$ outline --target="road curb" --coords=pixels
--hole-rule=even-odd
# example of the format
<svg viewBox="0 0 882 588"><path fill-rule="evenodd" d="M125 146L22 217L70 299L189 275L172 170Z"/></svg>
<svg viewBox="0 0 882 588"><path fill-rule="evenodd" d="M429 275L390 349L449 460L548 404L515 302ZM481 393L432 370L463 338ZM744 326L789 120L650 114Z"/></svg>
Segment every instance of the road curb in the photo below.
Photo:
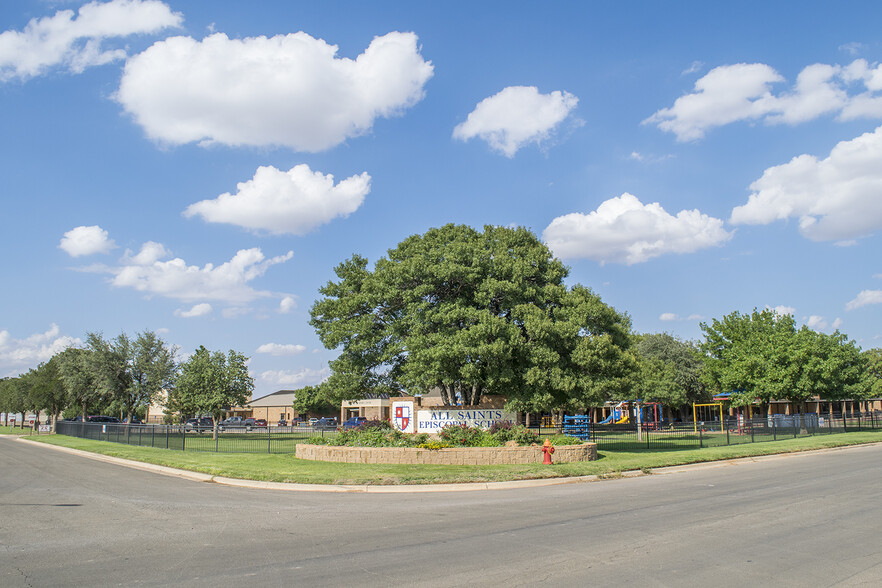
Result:
<svg viewBox="0 0 882 588"><path fill-rule="evenodd" d="M54 449L94 460L199 482L211 482L232 487L303 492L346 493L392 493L457 492L518 489L584 483L615 479L632 478L654 475L669 475L696 470L738 466L762 461L882 445L882 442L836 447L805 451L756 456L655 468L648 471L634 470L597 475L490 482L460 483L452 484L348 485L312 484L281 482L273 482L230 478L130 460L35 441L19 436L16 440Z"/></svg>

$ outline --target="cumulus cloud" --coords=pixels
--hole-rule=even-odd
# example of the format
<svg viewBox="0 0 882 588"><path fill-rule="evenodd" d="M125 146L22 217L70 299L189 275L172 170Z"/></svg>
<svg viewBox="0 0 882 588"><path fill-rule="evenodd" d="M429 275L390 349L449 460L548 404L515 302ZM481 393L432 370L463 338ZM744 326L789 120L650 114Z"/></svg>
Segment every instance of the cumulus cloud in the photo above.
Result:
<svg viewBox="0 0 882 588"><path fill-rule="evenodd" d="M879 196L882 185L882 126L874 131L836 145L827 158L820 160L812 155L804 154L794 158L788 163L766 169L762 177L749 186L752 191L747 203L733 209L730 220L734 224L768 224L774 221L797 217L801 234L812 241L847 240L871 234L882 227L882 200Z"/></svg>
<svg viewBox="0 0 882 588"><path fill-rule="evenodd" d="M836 114L839 120L849 120L860 117L882 118L882 66L859 59L845 66L822 64L810 64L800 72L793 87L774 94L774 85L785 82L785 78L770 66L762 63L725 65L713 69L695 83L694 91L678 98L670 108L661 109L645 120L644 124L656 124L661 130L674 133L679 141L690 141L700 139L711 129L739 121L761 121L767 124L798 124L829 114ZM849 95L849 89L858 89Z"/></svg>
<svg viewBox="0 0 882 588"><path fill-rule="evenodd" d="M550 139L556 130L569 116L578 103L578 98L567 92L555 91L548 94L540 94L536 87L512 86L504 89L498 93L481 101L468 116L466 121L456 126L453 133L454 138L465 141L477 137L487 142L493 150L500 152L510 158L522 147L530 143L540 144Z"/></svg>
<svg viewBox="0 0 882 588"><path fill-rule="evenodd" d="M95 224L94 226L80 226L66 232L63 236L60 242L59 247L73 257L88 255L99 253L106 253L116 247L115 242L109 238L108 232Z"/></svg>
<svg viewBox="0 0 882 588"><path fill-rule="evenodd" d="M723 221L701 213L697 210L684 210L673 216L666 212L659 203L643 204L633 195L626 193L603 202L595 211L588 214L574 213L555 218L543 232L543 238L556 255L563 258L584 258L593 259L602 263L613 262L629 264L640 263L666 253L689 253L713 246L718 246L731 238L732 234L724 230Z"/></svg>
<svg viewBox="0 0 882 588"><path fill-rule="evenodd" d="M183 144L192 142L255 146L277 145L308 152L323 151L371 130L376 118L396 116L423 99L425 83L433 76L433 65L421 57L415 33L392 32L377 38L355 59L337 57L337 47L303 32L266 38L231 39L219 32L199 41L189 37L172 37L159 42L127 61L116 99L152 139L171 144Z"/></svg>
<svg viewBox="0 0 882 588"><path fill-rule="evenodd" d="M280 314L287 314L297 307L296 299L291 296L285 296L280 302L279 309Z"/></svg>
<svg viewBox="0 0 882 588"><path fill-rule="evenodd" d="M238 184L236 194L225 193L212 200L204 200L191 205L182 213L187 217L199 216L208 222L231 224L255 231L261 230L274 234L287 234L302 235L338 217L345 217L359 208L370 189L370 177L366 172L346 179L334 185L334 176L312 171L307 164L299 164L287 171L282 171L272 166L260 166L252 179Z"/></svg>
<svg viewBox="0 0 882 588"><path fill-rule="evenodd" d="M109 39L137 34L155 33L167 28L180 26L184 18L178 13L173 13L166 4L157 0L113 0L107 3L91 2L82 6L76 15L73 10L63 10L50 17L31 19L23 31L8 30L0 34L0 81L6 81L16 78L23 80L44 74L51 68L57 66L66 67L71 73L80 73L89 67L101 65L126 58L125 49L106 49L102 44Z"/></svg>
<svg viewBox="0 0 882 588"><path fill-rule="evenodd" d="M262 345L257 348L256 353L267 354L275 356L284 356L300 354L306 350L306 347L302 345L288 344L268 343Z"/></svg>
<svg viewBox="0 0 882 588"><path fill-rule="evenodd" d="M330 371L328 367L316 370L307 368L294 371L278 370L270 370L262 372L259 376L261 381L271 385L282 386L289 388L299 388L310 385L318 385L330 375Z"/></svg>
<svg viewBox="0 0 882 588"><path fill-rule="evenodd" d="M664 321L676 321L680 318L677 314L673 313L663 313L659 316L659 320Z"/></svg>
<svg viewBox="0 0 882 588"><path fill-rule="evenodd" d="M13 377L50 359L58 353L70 347L82 346L82 339L62 335L57 324L52 323L48 331L31 335L22 339L15 338L6 330L0 330L0 377Z"/></svg>
<svg viewBox="0 0 882 588"><path fill-rule="evenodd" d="M796 312L796 308L784 305L779 305L775 307L766 306L767 309L772 310L776 314L780 316L784 316L788 315L795 316Z"/></svg>
<svg viewBox="0 0 882 588"><path fill-rule="evenodd" d="M127 251L118 266L101 268L103 272L112 274L111 284L117 287L131 288L149 295L156 295L188 302L202 302L206 300L215 300L235 304L242 304L258 298L276 296L270 292L255 290L247 284L264 274L270 267L291 259L293 252L267 259L259 248L245 249L238 251L231 260L217 266L209 263L201 267L187 264L182 258L164 259L171 256L161 244L148 241L137 254Z"/></svg>
<svg viewBox="0 0 882 588"><path fill-rule="evenodd" d="M188 310L183 310L179 309L174 312L175 316L186 318L190 318L204 316L210 314L212 311L212 306L207 303L198 303Z"/></svg>
<svg viewBox="0 0 882 588"><path fill-rule="evenodd" d="M857 296L857 297L846 304L846 310L854 310L864 306L876 304L882 304L882 290L862 290Z"/></svg>
<svg viewBox="0 0 882 588"><path fill-rule="evenodd" d="M823 316L816 315L812 315L804 319L807 326L811 329L816 330L821 330L826 329L829 324Z"/></svg>

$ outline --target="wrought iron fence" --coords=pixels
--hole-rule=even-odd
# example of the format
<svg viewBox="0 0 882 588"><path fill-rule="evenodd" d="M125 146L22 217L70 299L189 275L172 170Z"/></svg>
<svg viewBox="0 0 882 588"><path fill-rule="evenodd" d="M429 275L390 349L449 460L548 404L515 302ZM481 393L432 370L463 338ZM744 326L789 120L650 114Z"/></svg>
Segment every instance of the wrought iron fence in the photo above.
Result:
<svg viewBox="0 0 882 588"><path fill-rule="evenodd" d="M336 434L336 430L331 431L313 428L308 425L289 427L226 427L215 436L213 430L176 425L126 424L59 421L56 427L56 433L70 436L140 446L186 451L230 453L294 453L296 444L304 442L310 437Z"/></svg>
<svg viewBox="0 0 882 588"><path fill-rule="evenodd" d="M565 421L560 427L530 427L541 436L562 432L597 443L599 449L626 451L655 450L677 450L773 441L782 439L866 430L882 429L882 417L875 412L843 414L829 414L819 415L812 413L788 415L770 415L764 418L746 419L727 417L710 421L645 423L638 427L637 423L623 424L586 424L580 431Z"/></svg>
<svg viewBox="0 0 882 588"><path fill-rule="evenodd" d="M643 423L639 428L636 424L606 424L588 423L586 419L576 419L578 430L572 426L530 427L542 437L563 432L597 443L599 449L615 451L669 451L772 441L784 439L856 431L882 429L882 418L879 414L854 412L846 414L823 414L771 415L765 418L743 419L726 417L721 421ZM336 430L320 430L304 425L290 427L226 428L215 436L212 430L191 428L181 425L148 425L59 421L56 428L58 434L90 439L175 450L228 453L294 453L296 444L305 442L312 436L336 435Z"/></svg>

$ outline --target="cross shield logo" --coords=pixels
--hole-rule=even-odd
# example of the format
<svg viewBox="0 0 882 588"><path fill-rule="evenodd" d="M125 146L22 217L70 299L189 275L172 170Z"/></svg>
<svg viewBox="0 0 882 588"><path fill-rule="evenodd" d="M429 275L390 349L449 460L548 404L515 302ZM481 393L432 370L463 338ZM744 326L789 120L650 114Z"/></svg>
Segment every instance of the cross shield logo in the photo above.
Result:
<svg viewBox="0 0 882 588"><path fill-rule="evenodd" d="M395 408L394 418L396 424L400 430L405 431L409 427L411 416L411 408L407 405L397 405Z"/></svg>

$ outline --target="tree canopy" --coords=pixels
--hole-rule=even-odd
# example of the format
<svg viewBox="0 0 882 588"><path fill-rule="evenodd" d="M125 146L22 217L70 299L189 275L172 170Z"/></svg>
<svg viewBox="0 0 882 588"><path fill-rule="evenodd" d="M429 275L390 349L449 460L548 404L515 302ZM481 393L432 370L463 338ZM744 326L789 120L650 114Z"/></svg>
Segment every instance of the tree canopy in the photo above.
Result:
<svg viewBox="0 0 882 588"><path fill-rule="evenodd" d="M184 414L209 414L214 417L216 434L217 422L230 407L245 405L250 399L254 384L246 366L247 359L243 354L230 350L226 355L221 352L211 352L201 345L190 358L182 364L176 387L169 393L169 405Z"/></svg>
<svg viewBox="0 0 882 588"><path fill-rule="evenodd" d="M866 398L868 393L866 362L856 344L838 331L831 335L817 332L805 326L797 330L793 316L778 314L769 309L746 315L734 312L720 320L714 319L710 325L702 323L701 327L707 337L701 349L707 353L705 379L709 387L719 392L733 392L732 400L735 405L745 405L757 400L765 403L776 399L802 403L817 395L827 400Z"/></svg>
<svg viewBox="0 0 882 588"><path fill-rule="evenodd" d="M670 408L677 408L696 402L706 401L710 398L701 382L703 363L699 349L692 343L682 341L667 333L653 333L636 336L636 350L639 362L639 370L636 376L633 390L637 397L645 401L656 402ZM631 398L618 398L623 401Z"/></svg>
<svg viewBox="0 0 882 588"><path fill-rule="evenodd" d="M532 409L588 406L602 401L624 386L635 362L628 351L630 320L605 304L591 290L579 285L568 288L563 281L569 271L533 233L523 228L485 227L483 233L466 226L449 224L406 239L368 270L368 260L356 254L336 267L337 280L326 283L311 310L311 322L326 348L340 350L340 356L331 362L332 375L324 385L331 400L357 399L370 392L399 392L424 393L437 387L446 404L477 405L485 393L505 394L513 407Z"/></svg>

